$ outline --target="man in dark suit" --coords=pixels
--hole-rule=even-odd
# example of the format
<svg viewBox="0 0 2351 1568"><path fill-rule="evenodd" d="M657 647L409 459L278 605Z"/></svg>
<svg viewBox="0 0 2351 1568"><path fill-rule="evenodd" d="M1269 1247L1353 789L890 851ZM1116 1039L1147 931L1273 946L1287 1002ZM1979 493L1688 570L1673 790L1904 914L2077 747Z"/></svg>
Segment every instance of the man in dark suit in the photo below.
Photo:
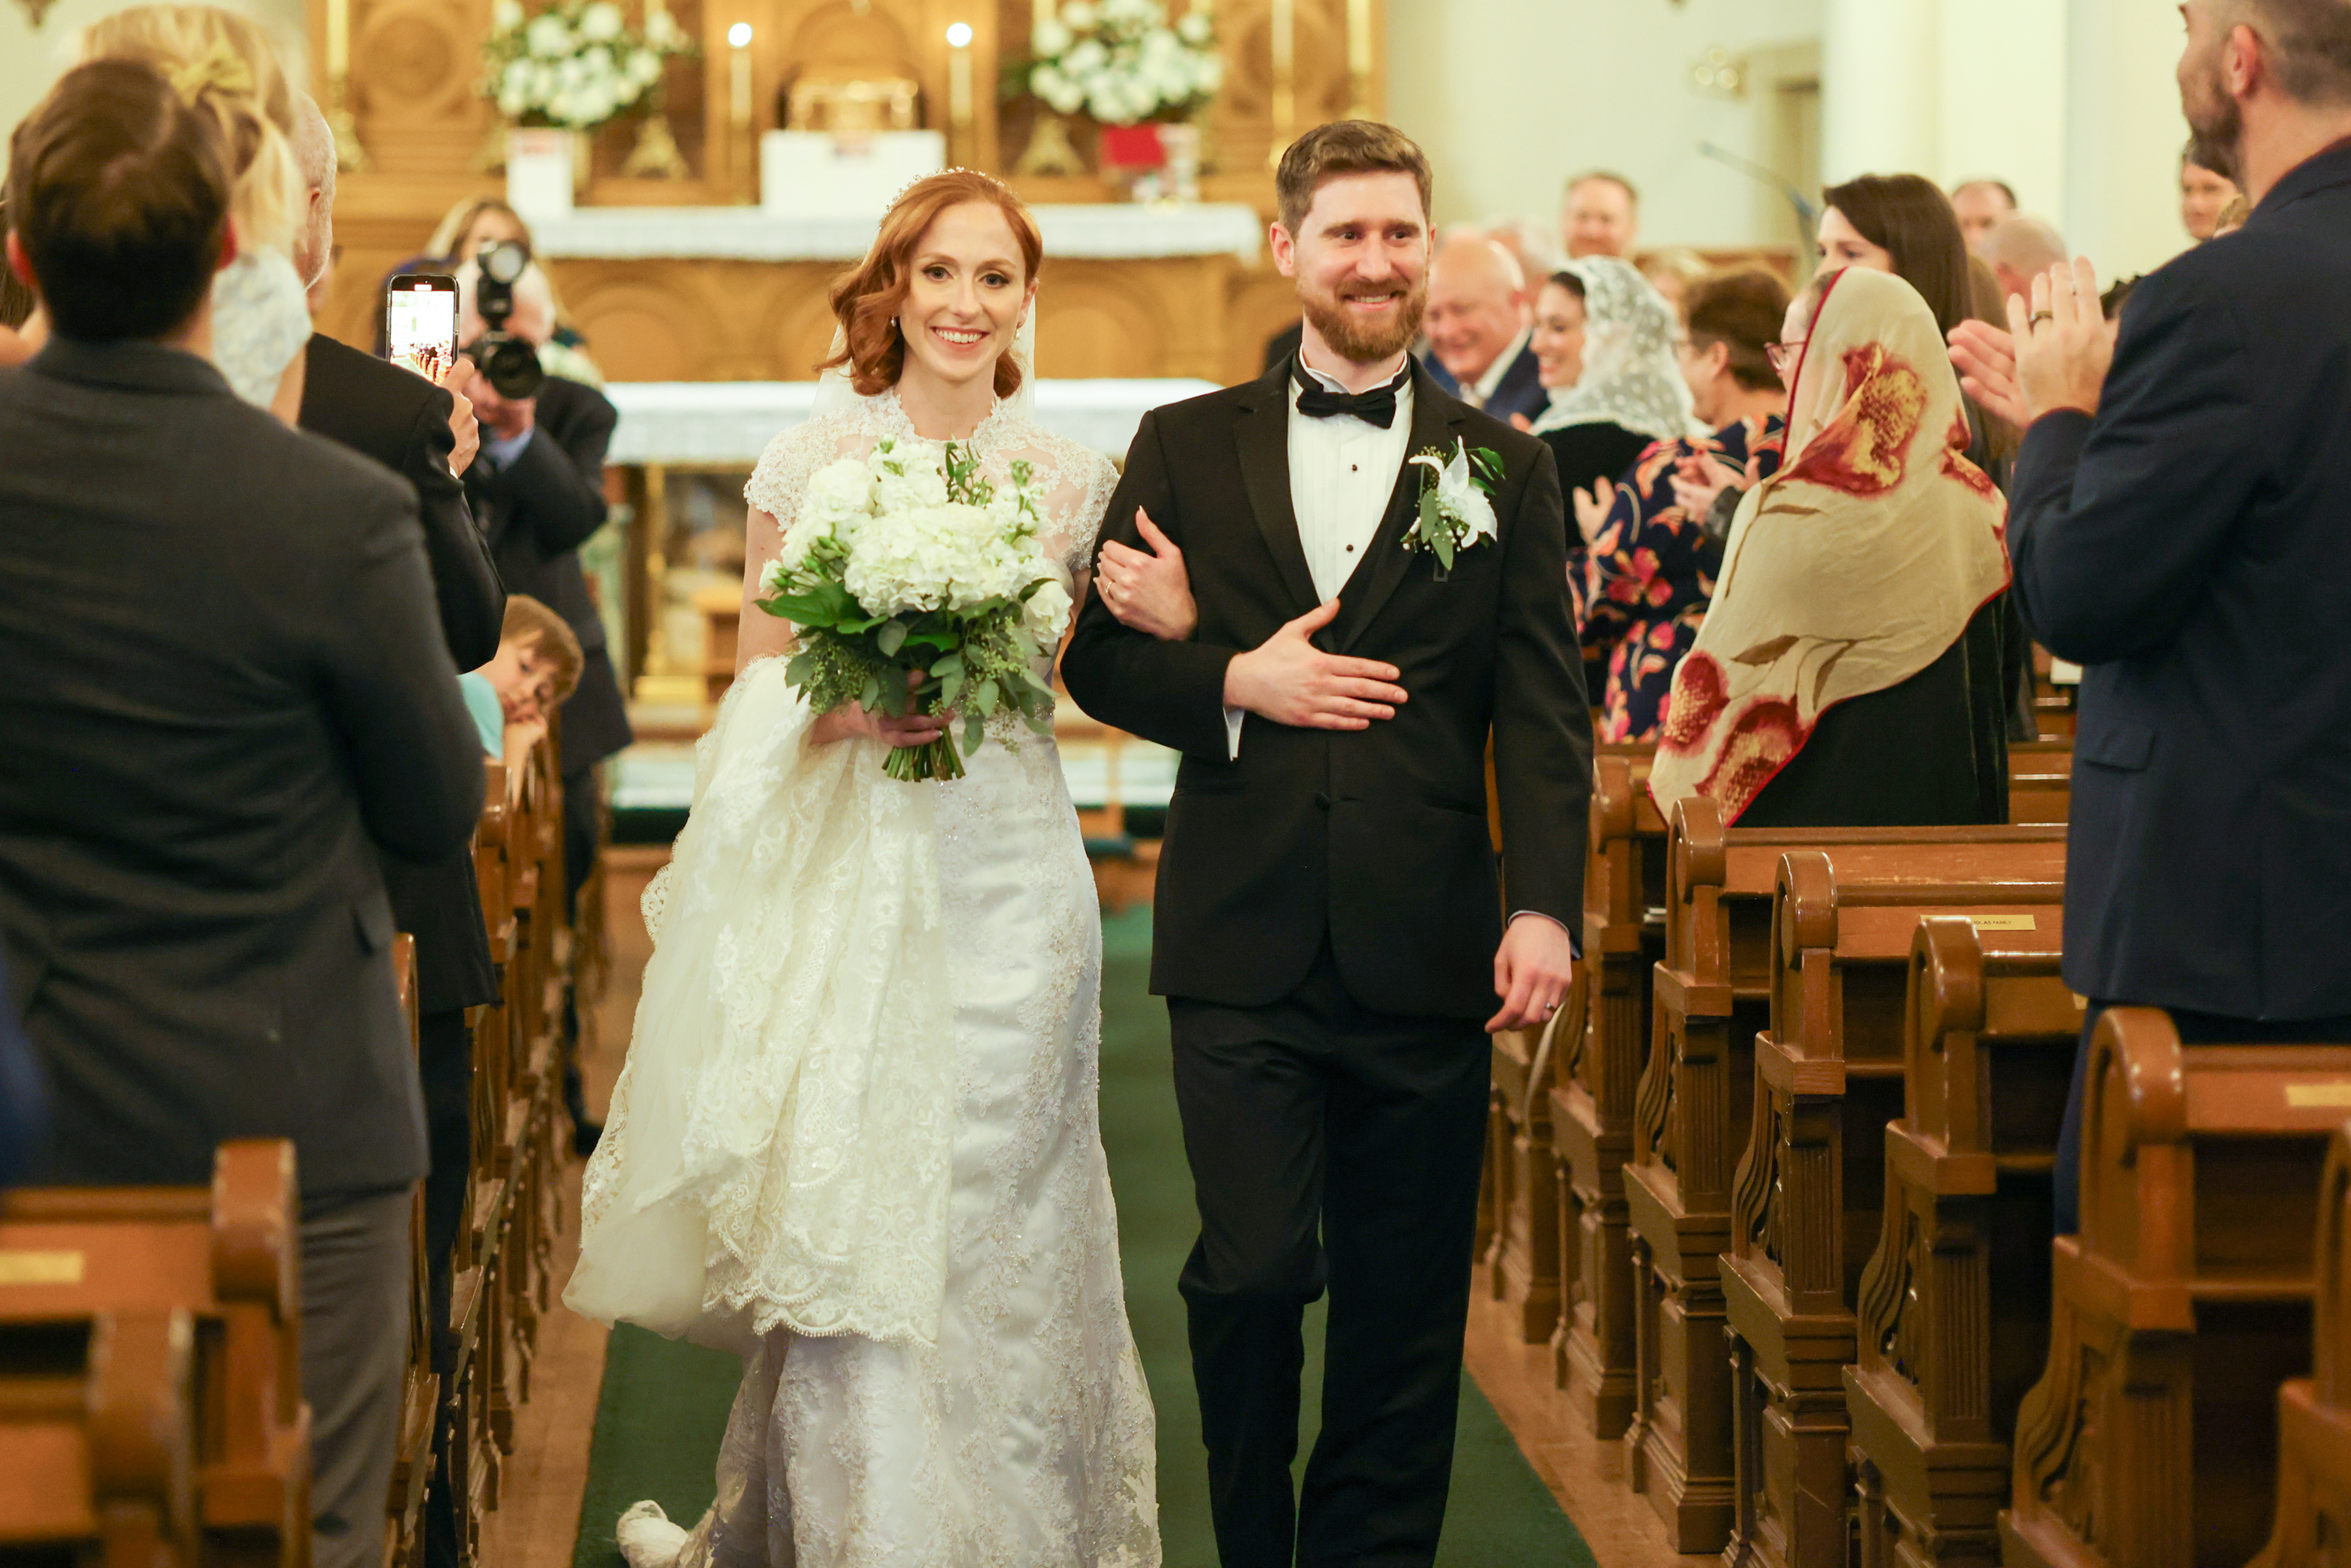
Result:
<svg viewBox="0 0 2351 1568"><path fill-rule="evenodd" d="M14 134L9 170L9 262L41 291L56 336L31 364L0 382L0 726L10 757L0 775L0 919L18 1000L52 1088L52 1139L34 1179L63 1183L208 1183L217 1142L254 1135L294 1140L302 1193L303 1385L313 1412L314 1561L329 1568L379 1562L406 1343L411 1194L426 1164L418 1077L390 965L394 928L374 849L431 863L465 843L482 803L480 751L442 637L412 489L377 465L246 406L208 361L211 274L232 250L227 155L213 128L145 65L109 59L72 70Z"/></svg>
<svg viewBox="0 0 2351 1568"><path fill-rule="evenodd" d="M1437 387L1507 423L1514 415L1532 419L1547 406L1550 392L1540 382L1540 364L1532 350L1529 289L1519 263L1501 245L1482 235L1464 235L1447 241L1436 253L1429 269L1426 363Z"/></svg>
<svg viewBox="0 0 2351 1568"><path fill-rule="evenodd" d="M2085 665L2075 742L2064 936L2065 978L2094 1005L2149 1004L2171 1009L2188 1040L2351 1041L2351 654L2342 613L2351 583L2351 406L2342 392L2342 359L2351 338L2351 5L2266 0L2188 0L2189 47L2179 75L2198 162L2235 171L2256 204L2244 229L2189 251L2137 284L2110 340L2088 263L2052 270L2010 308L2013 335L1955 332L1955 354L1972 391L1991 393L2027 430L2015 471L2011 535L2016 594L2028 626L2055 654ZM2082 1085L2078 1070L2059 1169L2059 1227L2073 1229Z"/></svg>
<svg viewBox="0 0 2351 1568"><path fill-rule="evenodd" d="M458 670L472 670L494 658L499 643L506 594L467 504L460 476L478 447L476 418L462 392L475 368L461 357L437 383L315 332L308 344L299 426L369 457L406 480L417 497L444 643ZM416 939L420 1060L430 1147L425 1231L437 1371L453 1372L456 1347L449 1322L453 1249L471 1191L473 1047L466 1009L497 1000L500 984L490 953L471 845L434 864L416 867L387 854L381 862L396 924ZM331 270L336 163L332 132L313 99L299 95L295 151L306 182L308 205L292 259L316 298ZM426 1541L430 1568L454 1568L460 1554L451 1500L437 1473ZM451 1406L436 1446L445 1453L446 1421L464 1417Z"/></svg>
<svg viewBox="0 0 2351 1568"><path fill-rule="evenodd" d="M1446 395L1406 354L1420 316L1429 244L1427 162L1393 128L1348 120L1310 131L1284 154L1273 253L1308 312L1301 358L1259 382L1156 410L1144 420L1106 522L1103 562L1063 663L1069 691L1091 715L1184 752L1160 860L1152 988L1169 998L1177 1094L1203 1228L1183 1274L1219 1549L1226 1568L1432 1561L1448 1481L1491 1051L1484 1030L1539 1025L1568 990L1592 761L1588 710L1562 593L1566 523L1549 448ZM1497 454L1493 536L1465 542L1447 570L1406 544L1426 470L1406 458L1462 446ZM1194 624L1164 641L1123 625L1142 514L1188 570ZM1290 1479L1301 1393L1302 1308L1331 1291L1322 1431L1296 1501ZM1499 879L1487 826L1484 758L1492 738L1505 852Z"/></svg>

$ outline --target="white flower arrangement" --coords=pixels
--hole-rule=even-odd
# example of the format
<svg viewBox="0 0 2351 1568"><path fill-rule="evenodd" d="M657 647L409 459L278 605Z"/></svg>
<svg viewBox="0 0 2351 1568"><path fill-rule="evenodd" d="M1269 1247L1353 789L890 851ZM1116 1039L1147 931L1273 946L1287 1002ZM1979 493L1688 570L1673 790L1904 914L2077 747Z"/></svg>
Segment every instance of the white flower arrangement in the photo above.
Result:
<svg viewBox="0 0 2351 1568"><path fill-rule="evenodd" d="M1223 64L1205 0L1194 0L1183 18L1171 24L1163 0L1066 0L1057 13L1037 22L1032 31L1028 89L1050 109L1066 116L1084 112L1102 124L1119 126L1186 118L1210 99L1222 85Z"/></svg>
<svg viewBox="0 0 2351 1568"><path fill-rule="evenodd" d="M658 85L667 58L694 52L692 42L664 9L649 11L643 30L632 32L614 0L560 0L540 12L527 15L519 0L494 0L491 33L483 45L485 72L480 89L510 124L590 131L636 104Z"/></svg>
<svg viewBox="0 0 2351 1568"><path fill-rule="evenodd" d="M785 674L820 713L851 702L893 714L956 711L962 716L965 750L980 744L987 716L1012 710L1045 734L1050 694L1034 669L1058 643L1073 607L1066 574L1037 541L1040 520L1029 465L1016 462L1008 486L982 480L969 447L884 440L868 457L839 459L812 474L798 515L762 578L758 608L790 621L799 645ZM960 778L963 765L952 731L927 747L893 749L884 768L900 780Z"/></svg>

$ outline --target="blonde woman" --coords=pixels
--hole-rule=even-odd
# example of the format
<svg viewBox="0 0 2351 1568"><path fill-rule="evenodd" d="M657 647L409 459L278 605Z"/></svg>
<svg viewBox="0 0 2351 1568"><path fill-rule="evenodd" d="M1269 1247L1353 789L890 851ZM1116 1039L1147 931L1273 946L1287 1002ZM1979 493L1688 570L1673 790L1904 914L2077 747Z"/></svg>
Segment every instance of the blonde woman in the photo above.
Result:
<svg viewBox="0 0 2351 1568"><path fill-rule="evenodd" d="M95 22L81 35L80 58L130 57L153 65L192 109L214 120L235 159L233 223L235 258L216 277L214 289L213 361L240 396L294 425L302 400L305 346L312 331L303 283L290 259L292 241L308 192L293 153L296 94L267 37L252 19L216 5L170 4L133 7Z"/></svg>

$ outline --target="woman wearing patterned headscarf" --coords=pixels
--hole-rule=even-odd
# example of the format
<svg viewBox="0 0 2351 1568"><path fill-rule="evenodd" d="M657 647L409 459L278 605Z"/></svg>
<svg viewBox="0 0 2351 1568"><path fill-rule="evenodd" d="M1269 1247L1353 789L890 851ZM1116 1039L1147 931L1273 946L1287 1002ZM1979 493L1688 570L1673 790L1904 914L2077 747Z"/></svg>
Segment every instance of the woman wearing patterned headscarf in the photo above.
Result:
<svg viewBox="0 0 2351 1568"><path fill-rule="evenodd" d="M1571 385L1552 387L1550 404L1531 427L1552 445L1562 490L1573 502L1577 491L1596 492L1626 469L1649 444L1702 433L1692 421L1692 402L1674 358L1679 325L1671 308L1633 266L1614 257L1592 256L1572 261L1545 283L1538 300L1538 319L1571 297L1580 298L1584 320L1581 373Z"/></svg>
<svg viewBox="0 0 2351 1568"><path fill-rule="evenodd" d="M1649 788L1662 810L1694 794L1713 800L1726 821L1753 825L1906 826L2005 821L2005 739L1997 604L2008 583L2004 503L1988 477L1964 456L1969 425L1934 316L1913 287L1888 275L1852 267L1825 278L1791 388L1786 465L1749 491L1733 522L1715 596L1693 647L1677 667Z"/></svg>

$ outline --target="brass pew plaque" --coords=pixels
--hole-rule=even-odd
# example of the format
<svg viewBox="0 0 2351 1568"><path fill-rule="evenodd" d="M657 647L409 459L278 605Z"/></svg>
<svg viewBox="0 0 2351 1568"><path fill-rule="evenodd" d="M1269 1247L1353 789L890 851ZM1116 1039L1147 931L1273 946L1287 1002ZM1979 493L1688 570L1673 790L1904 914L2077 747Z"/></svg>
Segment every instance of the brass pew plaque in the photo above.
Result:
<svg viewBox="0 0 2351 1568"><path fill-rule="evenodd" d="M1971 923L1978 931L2032 931L2037 929L2036 915L2028 914L1990 915L1971 916Z"/></svg>
<svg viewBox="0 0 2351 1568"><path fill-rule="evenodd" d="M2292 1084L2286 1086L2285 1094L2288 1106L2292 1108L2351 1108L2351 1082Z"/></svg>
<svg viewBox="0 0 2351 1568"><path fill-rule="evenodd" d="M85 1254L78 1250L49 1250L15 1249L0 1251L0 1286L73 1285L82 1283L84 1277Z"/></svg>

